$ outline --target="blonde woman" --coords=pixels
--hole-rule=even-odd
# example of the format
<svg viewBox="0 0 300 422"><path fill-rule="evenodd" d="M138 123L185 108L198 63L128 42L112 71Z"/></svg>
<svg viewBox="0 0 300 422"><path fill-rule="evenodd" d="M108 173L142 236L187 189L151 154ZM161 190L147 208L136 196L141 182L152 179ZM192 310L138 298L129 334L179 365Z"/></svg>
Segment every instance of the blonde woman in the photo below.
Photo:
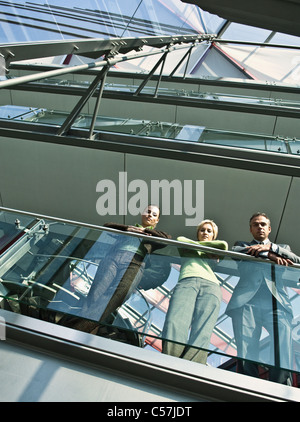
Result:
<svg viewBox="0 0 300 422"><path fill-rule="evenodd" d="M221 299L221 291L219 282L211 267L216 260L216 257L203 251L191 249L181 249L181 268L178 282L171 298L163 330L163 353L205 364L207 359L207 352L202 349L207 349L210 343L211 335L219 314ZM176 239L179 241L225 250L229 249L227 242L216 240L218 233L218 226L211 220L204 220L197 226L197 241L192 240L181 236Z"/></svg>

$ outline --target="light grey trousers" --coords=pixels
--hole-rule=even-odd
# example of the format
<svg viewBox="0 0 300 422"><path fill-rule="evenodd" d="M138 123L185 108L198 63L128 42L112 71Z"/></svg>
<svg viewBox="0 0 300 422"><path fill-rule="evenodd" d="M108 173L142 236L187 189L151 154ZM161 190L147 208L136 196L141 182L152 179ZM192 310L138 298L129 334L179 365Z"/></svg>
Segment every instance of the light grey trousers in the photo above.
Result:
<svg viewBox="0 0 300 422"><path fill-rule="evenodd" d="M212 333L219 314L221 299L221 290L219 285L208 280L198 277L189 277L183 279L178 282L171 298L165 321L162 335L163 339L163 353L193 361L205 364L207 359L207 351L201 349L208 349L210 342Z"/></svg>

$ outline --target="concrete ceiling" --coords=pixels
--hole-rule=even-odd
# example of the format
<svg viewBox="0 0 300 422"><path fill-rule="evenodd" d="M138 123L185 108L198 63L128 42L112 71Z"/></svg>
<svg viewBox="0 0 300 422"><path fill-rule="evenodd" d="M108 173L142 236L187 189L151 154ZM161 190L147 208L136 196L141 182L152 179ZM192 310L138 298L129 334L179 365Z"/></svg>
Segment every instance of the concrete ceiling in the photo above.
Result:
<svg viewBox="0 0 300 422"><path fill-rule="evenodd" d="M209 2L205 0L180 0L186 3L195 4L204 10L217 15L228 20L248 25L267 29L278 32L281 32L293 35L300 36L299 16L300 14L300 4L299 0L252 0L251 2L247 0L221 0L210 0Z"/></svg>

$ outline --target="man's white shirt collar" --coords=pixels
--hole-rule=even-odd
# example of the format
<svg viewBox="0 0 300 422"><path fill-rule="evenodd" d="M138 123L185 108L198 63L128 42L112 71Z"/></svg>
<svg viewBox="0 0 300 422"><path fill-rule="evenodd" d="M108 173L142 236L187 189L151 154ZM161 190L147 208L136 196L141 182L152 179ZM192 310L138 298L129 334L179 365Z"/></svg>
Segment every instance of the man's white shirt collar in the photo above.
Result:
<svg viewBox="0 0 300 422"><path fill-rule="evenodd" d="M253 240L258 244L266 244L270 243L270 240L268 239L264 239L266 240L262 241L261 242L255 239Z"/></svg>

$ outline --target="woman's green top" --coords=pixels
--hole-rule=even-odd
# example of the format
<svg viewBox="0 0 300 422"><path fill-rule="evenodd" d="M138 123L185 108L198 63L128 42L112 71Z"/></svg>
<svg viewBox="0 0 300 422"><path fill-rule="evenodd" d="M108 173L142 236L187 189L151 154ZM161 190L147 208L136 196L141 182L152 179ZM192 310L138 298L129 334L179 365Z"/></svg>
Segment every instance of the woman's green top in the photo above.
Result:
<svg viewBox="0 0 300 422"><path fill-rule="evenodd" d="M209 258L209 255L213 255L210 251L209 253L199 250L187 249L181 249L181 247L179 251L181 256L181 268L180 272L179 279L180 280L187 277L200 277L218 284L220 283L211 267L214 258ZM207 241L195 241L182 236L177 238L178 241L183 242L215 248L223 250L228 250L228 245L226 241L219 240Z"/></svg>

